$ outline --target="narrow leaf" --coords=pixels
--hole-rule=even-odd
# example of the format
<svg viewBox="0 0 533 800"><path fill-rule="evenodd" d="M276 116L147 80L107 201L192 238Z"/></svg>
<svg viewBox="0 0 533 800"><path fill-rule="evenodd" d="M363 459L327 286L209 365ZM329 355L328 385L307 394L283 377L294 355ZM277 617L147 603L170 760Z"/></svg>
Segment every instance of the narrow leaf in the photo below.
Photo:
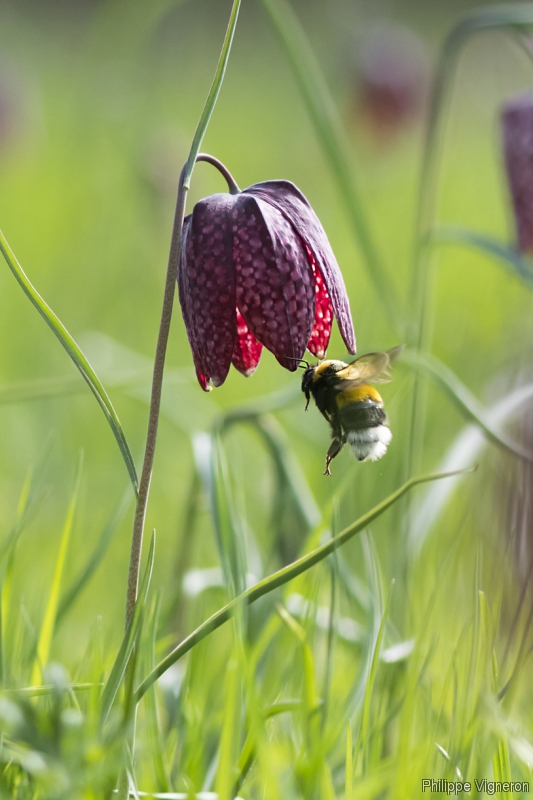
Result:
<svg viewBox="0 0 533 800"><path fill-rule="evenodd" d="M402 306L381 261L364 216L363 207L353 174L351 153L348 141L330 91L304 31L291 7L286 0L261 0L272 21L293 72L295 79L319 140L329 164L348 212L350 221L365 261L368 276L387 312L389 319L401 330L403 326L399 310Z"/></svg>
<svg viewBox="0 0 533 800"><path fill-rule="evenodd" d="M313 529L320 522L321 514L304 475L291 449L287 444L283 429L272 415L249 408L230 412L222 418L218 425L223 432L237 423L247 423L255 429L263 440L272 458L277 475L279 484L287 489L290 493L295 506L308 529Z"/></svg>
<svg viewBox="0 0 533 800"><path fill-rule="evenodd" d="M241 604L251 604L261 597L293 579L324 559L336 549L347 542L395 503L411 489L418 485L431 481L452 477L474 471L470 469L446 473L436 473L412 478L379 504L326 543L256 584L216 612L185 639L146 677L136 691L136 698L138 702L150 686L171 666L203 639L230 619Z"/></svg>
<svg viewBox="0 0 533 800"><path fill-rule="evenodd" d="M31 681L34 685L42 683L42 670L48 661L51 644L55 626L60 589L73 522L80 484L83 458L80 457L74 489L69 505L64 526L51 589L42 624L37 645L37 651L32 673Z"/></svg>
<svg viewBox="0 0 533 800"><path fill-rule="evenodd" d="M358 743L357 743L355 752L357 760L359 747L360 745L362 749L363 759L363 774L368 773L368 757L370 746L370 723L371 719L370 715L371 703L380 657L381 650L393 587L391 586L375 642L365 687L363 706L363 712Z"/></svg>
<svg viewBox="0 0 533 800"><path fill-rule="evenodd" d="M58 625L96 571L107 551L113 535L123 518L131 503L131 491L128 487L123 497L117 510L102 532L94 550L87 562L82 568L74 580L72 584L60 602L57 613L57 623Z"/></svg>
<svg viewBox="0 0 533 800"><path fill-rule="evenodd" d="M401 361L411 368L432 378L436 383L443 390L459 409L465 418L477 424L483 431L490 441L514 455L533 464L533 453L514 441L504 433L498 430L496 426L491 422L488 412L477 399L452 371L438 359L430 354L405 349Z"/></svg>
<svg viewBox="0 0 533 800"><path fill-rule="evenodd" d="M219 746L220 753L216 784L218 800L231 800L234 781L234 772L235 746L240 737L237 733L238 723L237 707L238 697L238 672L236 660L232 659L228 662L224 684L225 698L222 731Z"/></svg>
<svg viewBox="0 0 533 800"><path fill-rule="evenodd" d="M346 751L345 774L345 800L353 800L353 764L352 741L351 723L348 723L346 737Z"/></svg>
<svg viewBox="0 0 533 800"><path fill-rule="evenodd" d="M110 399L96 374L85 356L65 327L33 286L19 263L0 230L0 250L17 281L28 298L52 330L84 378L100 406L112 430L127 468L135 493L139 490L134 462L122 427Z"/></svg>
<svg viewBox="0 0 533 800"><path fill-rule="evenodd" d="M215 107L221 88L228 62L240 8L241 0L234 0L224 40L216 70L211 87L196 129L183 176L183 188L187 191L190 187L190 181L203 138Z"/></svg>
<svg viewBox="0 0 533 800"><path fill-rule="evenodd" d="M512 274L517 275L533 287L533 261L506 243L482 233L465 228L453 226L439 226L433 230L428 238L429 243L440 245L444 244L464 246L481 251L502 263Z"/></svg>

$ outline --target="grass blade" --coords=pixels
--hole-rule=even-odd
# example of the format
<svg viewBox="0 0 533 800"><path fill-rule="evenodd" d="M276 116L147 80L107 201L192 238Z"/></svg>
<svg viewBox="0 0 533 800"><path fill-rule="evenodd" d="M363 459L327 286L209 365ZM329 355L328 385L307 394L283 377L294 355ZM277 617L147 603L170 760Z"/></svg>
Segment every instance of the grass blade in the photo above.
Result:
<svg viewBox="0 0 533 800"><path fill-rule="evenodd" d="M345 800L353 800L353 763L352 740L351 724L348 722L346 736L346 751L345 774Z"/></svg>
<svg viewBox="0 0 533 800"><path fill-rule="evenodd" d="M10 608L16 547L19 538L22 533L27 512L34 470L30 469L26 476L18 503L15 521L11 530L0 545L0 564L3 571L0 588L0 685L5 686L7 677L7 659L8 649L6 643L6 635L8 624L8 617ZM5 560L5 566L1 563Z"/></svg>
<svg viewBox="0 0 533 800"><path fill-rule="evenodd" d="M263 596L293 579L324 559L336 549L347 542L383 513L414 487L427 482L452 477L474 471L470 469L446 473L437 473L413 477L371 510L326 543L256 584L215 613L184 640L168 655L158 665L144 680L136 691L136 698L138 702L148 689L167 669L207 636L230 619L241 604L251 604Z"/></svg>
<svg viewBox="0 0 533 800"><path fill-rule="evenodd" d="M74 489L69 505L64 526L51 589L42 624L37 645L36 655L31 678L31 682L34 686L43 682L42 670L47 663L56 622L59 596L61 584L77 501L81 477L83 458L80 457Z"/></svg>
<svg viewBox="0 0 533 800"><path fill-rule="evenodd" d="M232 658L227 665L225 685L225 699L222 732L220 742L220 754L217 775L217 797L221 800L230 800L233 796L232 791L235 781L235 747L240 738L237 731L238 727L238 693L239 677L236 661Z"/></svg>
<svg viewBox="0 0 533 800"><path fill-rule="evenodd" d="M263 440L273 462L276 472L279 485L284 487L289 491L295 506L308 530L315 528L321 520L321 514L300 466L286 440L283 429L274 416L251 409L244 409L240 411L234 411L223 417L218 426L222 432L239 423L246 423L252 426Z"/></svg>
<svg viewBox="0 0 533 800"><path fill-rule="evenodd" d="M370 746L370 709L374 685L375 683L387 618L394 582L393 582L387 600L375 642L371 661L369 667L364 696L362 717L360 731L355 751L356 763L357 765L358 752L360 747L362 749L363 775L367 774L368 768L368 758Z"/></svg>
<svg viewBox="0 0 533 800"><path fill-rule="evenodd" d="M439 226L432 231L428 241L429 245L453 245L464 246L482 251L506 266L511 274L520 276L527 284L533 287L533 263L530 258L522 254L510 245L479 232L457 226Z"/></svg>
<svg viewBox="0 0 533 800"><path fill-rule="evenodd" d="M197 471L208 499L217 548L224 578L225 586L233 597L242 592L246 584L246 562L244 548L237 521L223 444L218 434L197 433L193 437L193 450Z"/></svg>
<svg viewBox="0 0 533 800"><path fill-rule="evenodd" d="M101 708L101 724L103 725L107 719L121 682L140 631L142 614L147 597L152 573L155 553L155 530L152 535L146 568L142 579L134 612L125 634L115 662L102 693Z"/></svg>
<svg viewBox="0 0 533 800"><path fill-rule="evenodd" d="M448 396L466 418L479 426L490 441L513 455L533 464L533 453L514 441L504 433L498 430L491 421L488 413L475 397L452 371L438 359L430 354L405 349L401 361L411 368L432 378L436 383Z"/></svg>
<svg viewBox="0 0 533 800"><path fill-rule="evenodd" d="M399 310L402 306L383 265L372 238L364 216L362 205L354 180L351 164L352 160L347 138L330 92L315 56L297 17L286 0L261 0L271 19L284 49L306 107L335 179L349 215L350 221L366 263L369 278L380 301L384 304L388 319L402 332L404 325Z"/></svg>
<svg viewBox="0 0 533 800"><path fill-rule="evenodd" d="M133 458L120 422L109 397L95 372L80 348L59 319L33 286L19 263L0 230L0 249L15 278L30 301L54 333L84 378L100 406L113 432L129 474L133 486L136 494L138 490L138 482Z"/></svg>
<svg viewBox="0 0 533 800"><path fill-rule="evenodd" d="M533 24L533 6L529 3L515 3L507 5L486 6L468 13L452 28L445 41L437 64L431 97L420 172L420 186L417 199L415 231L415 241L409 298L409 306L413 311L413 321L407 342L417 347L418 351L428 350L433 308L433 294L432 290L434 273L429 251L424 245L431 234L436 215L440 164L444 133L444 122L450 103L457 65L463 48L472 36L483 32L501 30L514 34L522 30L526 35ZM412 397L409 438L410 445L407 452L407 470L408 474L416 469L421 457L421 446L425 409L425 387L416 374Z"/></svg>
<svg viewBox="0 0 533 800"><path fill-rule="evenodd" d="M161 729L160 717L156 694L156 687L154 686L147 696L147 721L149 745L152 755L153 767L159 792L169 792L171 783L170 778L170 772L166 762L164 740ZM150 669L154 667L158 624L161 601L159 596L155 603L150 623L149 634L150 645L148 649Z"/></svg>
<svg viewBox="0 0 533 800"><path fill-rule="evenodd" d="M96 571L98 567L105 555L111 542L112 537L120 523L124 517L131 503L131 494L128 487L115 513L104 529L93 552L85 565L81 570L64 596L59 604L56 620L56 624L60 623L65 615Z"/></svg>

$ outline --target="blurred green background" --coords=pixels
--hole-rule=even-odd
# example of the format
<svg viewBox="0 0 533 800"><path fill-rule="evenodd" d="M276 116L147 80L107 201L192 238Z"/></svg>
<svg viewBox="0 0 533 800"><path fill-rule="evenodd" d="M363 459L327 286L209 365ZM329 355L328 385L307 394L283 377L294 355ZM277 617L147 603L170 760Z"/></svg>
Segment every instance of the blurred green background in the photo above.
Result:
<svg viewBox="0 0 533 800"><path fill-rule="evenodd" d="M109 391L139 465L146 428L151 358L155 347L177 182L216 64L231 3L219 0L71 2L11 1L0 6L0 226L33 283L81 345ZM80 451L85 452L81 492L64 585L85 562L128 485L127 473L100 409L54 337L28 302L5 265L0 270L0 515L4 536L12 526L25 477L33 469L36 502L17 551L13 594L36 630L40 625ZM154 585L173 598L185 568L217 566L218 559L206 504L192 537L184 520L194 474L191 432L207 430L220 411L291 386L296 398L275 414L321 507L346 480L343 498L336 506L337 525L347 523L384 497L402 481L412 377L400 364L393 384L383 389L394 437L388 456L376 464L355 465L346 451L334 464L332 480L321 476L330 432L315 408L304 414L304 398L298 394L301 375L285 372L266 351L255 375L247 380L232 370L224 386L206 396L196 383L178 304L172 326L163 409L147 527L158 533ZM277 177L294 181L308 197L328 233L347 283L360 353L398 345L398 337L368 279L352 228L278 39L260 3L244 1L225 82L202 148L225 162L241 186ZM331 89L346 129L365 213L392 282L407 303L425 104L424 98L411 118L383 136L364 115L361 104L360 57L370 31L385 25L405 25L419 38L424 57L423 82L426 94L438 50L450 26L470 5L464 2L352 2L348 0L302 0L293 4ZM439 171L439 222L472 227L512 244L514 237L500 150L499 102L533 83L533 69L526 53L500 34L488 34L469 43L460 61ZM524 283L484 255L452 246L439 249L432 350L489 406L530 376L531 293ZM74 664L87 645L88 632L100 615L108 644L115 648L121 634L133 504L98 571L65 620L54 642L52 657ZM501 491L503 508L515 462L491 455L439 533L433 564L465 533L465 575L472 577L480 545L493 554L491 535L505 547L505 526L486 525L477 502ZM267 522L274 492L273 468L256 435L243 427L227 438L230 473L242 492L242 505L266 566L280 566ZM441 392L430 388L422 467L435 470L465 422ZM398 595L408 594L402 529L387 522L376 525L376 542L385 576L399 580ZM203 163L194 172L188 208L200 197L224 189L220 175ZM303 540L297 526L289 524L279 533L287 552L295 556ZM467 613L452 581L441 600L452 616ZM347 357L336 329L327 355ZM363 558L356 544L348 555L356 570ZM476 520L466 531L460 524L469 510ZM400 613L406 622L416 611L408 602ZM424 572L431 592L437 572ZM196 605L194 619L204 616Z"/></svg>

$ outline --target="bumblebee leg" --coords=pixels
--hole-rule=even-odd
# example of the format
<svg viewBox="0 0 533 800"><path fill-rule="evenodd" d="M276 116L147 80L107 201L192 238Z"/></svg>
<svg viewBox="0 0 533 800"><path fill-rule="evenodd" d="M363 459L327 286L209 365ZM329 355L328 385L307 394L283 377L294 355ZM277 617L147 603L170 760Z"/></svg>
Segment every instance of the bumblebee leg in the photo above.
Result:
<svg viewBox="0 0 533 800"><path fill-rule="evenodd" d="M331 461L338 455L342 448L344 444L344 439L334 438L332 441L327 453L326 460L326 466L325 470L324 475L331 476L330 465Z"/></svg>

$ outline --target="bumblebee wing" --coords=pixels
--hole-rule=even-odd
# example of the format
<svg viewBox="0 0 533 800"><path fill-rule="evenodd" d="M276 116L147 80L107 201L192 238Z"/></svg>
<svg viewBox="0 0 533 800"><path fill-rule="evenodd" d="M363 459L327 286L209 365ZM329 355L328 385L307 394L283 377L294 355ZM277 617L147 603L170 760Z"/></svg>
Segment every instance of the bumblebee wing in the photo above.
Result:
<svg viewBox="0 0 533 800"><path fill-rule="evenodd" d="M348 382L353 385L369 382L376 383L388 383L391 379L389 369L392 363L402 350L405 345L401 345L384 352L379 352L367 354L357 359L335 374L339 381L338 390L341 391L346 388L346 383Z"/></svg>

